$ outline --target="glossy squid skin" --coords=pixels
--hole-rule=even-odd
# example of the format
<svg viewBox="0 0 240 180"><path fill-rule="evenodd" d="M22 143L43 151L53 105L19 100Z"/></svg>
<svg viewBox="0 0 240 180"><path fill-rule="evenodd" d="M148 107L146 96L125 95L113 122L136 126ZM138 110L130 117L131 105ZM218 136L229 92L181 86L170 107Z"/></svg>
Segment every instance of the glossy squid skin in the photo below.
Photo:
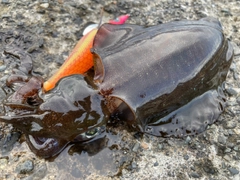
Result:
<svg viewBox="0 0 240 180"><path fill-rule="evenodd" d="M216 89L225 80L233 55L233 50L229 42L224 37L219 21L213 18L208 18L197 21L184 21L172 22L157 26L145 28L141 26L133 25L122 25L118 27L108 24L103 25L99 30L95 38L92 51L95 55L95 80L99 85L100 92L110 100L109 107L117 107L119 103L119 99L123 101L121 109L124 105L132 110L132 116L124 118L130 120L129 122L139 127L142 132L147 132L151 134L159 136L166 135L173 135L180 136L189 133L201 132L204 128L199 129L195 128L194 132L190 131L195 121L197 125L201 121L205 121L201 115L197 121L190 117L182 120L178 119L178 126L173 126L172 117L167 120L169 126L162 126L161 119L173 111L181 107L197 97L210 90ZM206 104L206 109L212 107L211 103L219 104L210 114L214 114L210 121L214 122L219 115L223 110L223 99L221 94L219 97L212 91L213 102ZM196 113L205 113L203 108ZM158 119L159 125L155 124ZM108 37L107 39L102 37Z"/></svg>
<svg viewBox="0 0 240 180"><path fill-rule="evenodd" d="M41 96L43 102L38 106L32 107L30 110L26 104L25 106L16 107L17 104L6 104L6 106L12 108L11 110L7 109L10 116L0 117L13 124L19 129L25 133L31 149L38 155L44 157L54 156L60 152L69 142L78 141L84 141L88 140L86 132L93 129L99 131L95 133L100 133L101 129L98 129L98 127L104 126L109 117L109 112L105 106L103 97L98 94L97 91L89 86L82 76L72 76L72 78L64 78L59 84L50 94L45 94ZM24 109L26 111L20 111Z"/></svg>
<svg viewBox="0 0 240 180"><path fill-rule="evenodd" d="M215 121L224 108L224 96L218 87L224 81L231 62L233 51L228 41L224 38L220 24L213 18L196 21L179 21L146 28L135 25L115 25L105 24L100 27L95 37L92 51L95 57L94 64L95 75L94 82L80 75L71 76L62 79L55 89L45 94L38 93L39 98L44 102L30 106L27 102L16 104L13 98L6 99L5 112L0 116L0 120L13 124L25 133L30 147L38 156L47 157L57 155L69 142L82 141L88 141L100 134L110 116L120 118L127 121L141 131L160 136L192 134L199 132L205 129L207 125ZM194 112L207 114L203 117L194 116ZM201 110L197 112L195 107ZM185 125L186 129L181 128ZM190 115L189 119L186 114Z"/></svg>

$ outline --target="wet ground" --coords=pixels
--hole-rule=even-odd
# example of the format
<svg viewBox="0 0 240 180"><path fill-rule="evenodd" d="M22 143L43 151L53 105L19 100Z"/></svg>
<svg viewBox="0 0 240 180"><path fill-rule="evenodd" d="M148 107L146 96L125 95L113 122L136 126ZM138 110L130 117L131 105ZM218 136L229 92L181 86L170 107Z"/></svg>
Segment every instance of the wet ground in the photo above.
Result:
<svg viewBox="0 0 240 180"><path fill-rule="evenodd" d="M29 149L24 140L24 136L10 125L0 123L0 179L132 179L227 179L240 179L239 171L240 167L239 159L240 147L240 133L239 129L240 123L239 107L240 101L239 95L240 89L239 79L240 61L240 1L236 0L218 1L207 0L203 1L184 0L176 1L128 1L89 0L77 1L72 0L68 1L60 0L56 1L40 0L33 1L23 0L19 1L13 0L1 0L0 5L0 31L1 37L10 37L1 42L0 51L3 52L3 48L16 44L31 54L34 64L34 71L46 78L55 72L63 62L80 37L85 24L90 21L98 22L100 18L100 10L102 6L105 11L103 20L106 21L119 15L128 13L132 16L128 22L143 25L153 25L174 20L189 19L198 19L208 16L217 17L222 23L225 35L233 43L235 54L227 80L225 84L228 101L226 110L220 117L218 122L212 125L203 133L195 137L189 136L182 139L166 138L159 138L147 135L141 136L134 132L129 132L123 125L117 128L113 127L108 130L109 141L103 137L96 144L68 146L56 159L45 160L35 156ZM0 82L2 87L11 70L17 63L14 58L7 58L0 54ZM4 98L4 93L0 91L0 97Z"/></svg>

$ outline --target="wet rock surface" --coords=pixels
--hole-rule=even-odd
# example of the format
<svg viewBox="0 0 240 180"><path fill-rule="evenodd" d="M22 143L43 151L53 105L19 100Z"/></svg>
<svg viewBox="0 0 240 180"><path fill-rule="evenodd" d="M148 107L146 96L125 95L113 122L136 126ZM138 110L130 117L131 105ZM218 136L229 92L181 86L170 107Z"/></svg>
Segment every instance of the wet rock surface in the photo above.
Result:
<svg viewBox="0 0 240 180"><path fill-rule="evenodd" d="M240 2L236 0L227 0L223 2L183 0L178 1L168 0L159 1L155 0L150 1L122 0L112 1L104 0L85 0L81 1L73 0L68 1L58 0L54 1L38 0L27 1L1 0L0 5L0 50L2 54L4 47L20 46L31 55L34 62L34 72L46 79L57 70L81 36L82 31L87 22L98 22L100 18L100 9L104 8L103 22L120 15L128 13L132 16L128 22L143 25L154 25L174 20L189 19L198 19L208 16L218 17L222 24L225 34L234 44L235 56L225 84L226 93L228 97L227 108L216 123L212 125L203 133L195 137L189 136L182 139L166 138L159 138L147 135L139 136L126 130L122 126L110 129L112 136L110 140L103 139L100 143L105 145L102 151L97 152L98 147L92 145L84 146L70 146L55 159L46 160L36 157L29 149L24 139L17 130L10 125L0 123L0 179L80 179L173 179L240 179L239 171L240 167L239 161L240 145L240 105L239 93L240 85L239 81L240 65L240 23L239 12ZM18 65L16 58L0 54L0 87L4 87L0 91L0 97L5 97L8 91L4 86L7 77L13 68Z"/></svg>

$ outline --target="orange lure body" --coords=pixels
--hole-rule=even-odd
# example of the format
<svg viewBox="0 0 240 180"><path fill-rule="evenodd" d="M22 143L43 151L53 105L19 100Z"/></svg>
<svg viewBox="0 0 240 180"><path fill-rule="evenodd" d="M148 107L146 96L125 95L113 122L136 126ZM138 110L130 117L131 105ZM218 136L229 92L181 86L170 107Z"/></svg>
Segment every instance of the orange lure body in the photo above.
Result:
<svg viewBox="0 0 240 180"><path fill-rule="evenodd" d="M43 87L43 89L45 92L50 90L54 88L57 82L62 78L70 75L77 74L83 74L93 66L93 59L92 54L90 51L91 47L92 49L93 40L97 32L97 29L92 29L89 33L82 37L73 50L67 59L57 72L57 73L52 76L48 81L44 82Z"/></svg>
<svg viewBox="0 0 240 180"><path fill-rule="evenodd" d="M59 80L64 77L75 74L82 74L89 70L93 65L93 56L90 50L92 47L94 38L98 30L97 28L96 28L87 33L86 35L82 37L75 47L67 59L60 68L57 73L56 73L48 80L43 84L43 91L46 92L54 88ZM114 24L124 24L125 22L129 17L128 13L127 15L125 15L121 16L114 20L110 20L109 23Z"/></svg>

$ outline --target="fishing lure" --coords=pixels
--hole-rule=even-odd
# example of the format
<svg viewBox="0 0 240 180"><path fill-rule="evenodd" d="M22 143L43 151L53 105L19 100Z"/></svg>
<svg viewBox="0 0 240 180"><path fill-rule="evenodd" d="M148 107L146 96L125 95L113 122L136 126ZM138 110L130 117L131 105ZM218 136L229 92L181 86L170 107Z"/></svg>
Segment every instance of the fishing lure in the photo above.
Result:
<svg viewBox="0 0 240 180"><path fill-rule="evenodd" d="M62 78L70 75L77 74L83 74L90 69L93 65L93 59L92 54L90 50L92 48L93 40L97 32L98 28L98 27L93 26L93 29L91 30L82 37L74 48L70 55L69 56L64 63L57 72L56 74L55 74L48 80L43 84L43 91L46 92L54 88L57 82ZM129 14L125 15L123 15L119 17L114 20L110 20L109 23L112 24L124 24L127 19L129 18Z"/></svg>

